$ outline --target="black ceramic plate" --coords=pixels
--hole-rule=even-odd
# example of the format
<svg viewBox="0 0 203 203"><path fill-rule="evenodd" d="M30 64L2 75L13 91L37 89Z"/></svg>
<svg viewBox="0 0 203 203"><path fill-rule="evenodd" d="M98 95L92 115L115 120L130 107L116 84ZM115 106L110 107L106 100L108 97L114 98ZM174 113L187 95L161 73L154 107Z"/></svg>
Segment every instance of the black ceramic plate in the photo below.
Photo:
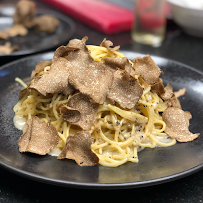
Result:
<svg viewBox="0 0 203 203"><path fill-rule="evenodd" d="M4 43L8 41L13 45L16 44L21 48L19 50L15 51L8 55L2 54L0 52L0 60L4 57L13 56L18 56L30 54L39 52L51 49L59 46L62 45L68 41L74 32L75 30L75 25L73 21L69 18L61 13L49 10L36 9L36 16L40 16L41 15L46 14L54 16L60 20L60 23L55 32L50 34L51 33L36 33L34 29L29 29L28 35L24 36L20 36L12 37L7 40L0 39L0 45L6 44ZM14 7L10 6L0 6L0 30L4 30L5 28L10 27L13 25L13 21L12 16L14 12Z"/></svg>
<svg viewBox="0 0 203 203"><path fill-rule="evenodd" d="M190 130L194 133L202 133L195 141L188 143L178 143L172 147L164 148L157 148L153 149L147 148L139 153L139 163L127 163L121 166L115 168L111 168L97 165L92 167L80 167L72 160L58 160L54 157L48 155L42 156L29 153L22 154L18 151L18 147L17 143L19 138L22 133L14 127L13 122L14 113L12 109L18 100L18 93L22 87L14 81L16 76L28 81L31 72L40 61L45 60L50 60L53 56L53 52L24 58L6 65L0 68L0 89L1 93L0 100L0 165L9 170L18 174L35 180L57 185L74 187L87 188L108 189L141 187L165 182L177 179L193 173L203 168L203 128L202 124L203 112L203 73L185 65L169 60L158 57L152 57L158 65L164 72L162 76L165 86L168 82L176 91L181 88L186 87L187 89L186 93L180 100L183 109L192 113L193 117L191 120ZM139 55L135 53L126 51L125 54L130 60Z"/></svg>

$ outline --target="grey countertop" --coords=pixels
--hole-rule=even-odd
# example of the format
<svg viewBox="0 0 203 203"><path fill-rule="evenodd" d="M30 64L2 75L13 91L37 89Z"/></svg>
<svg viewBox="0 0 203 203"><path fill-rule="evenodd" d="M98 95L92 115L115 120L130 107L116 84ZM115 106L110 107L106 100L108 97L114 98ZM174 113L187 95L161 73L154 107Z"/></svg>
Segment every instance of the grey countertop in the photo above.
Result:
<svg viewBox="0 0 203 203"><path fill-rule="evenodd" d="M98 190L78 189L56 186L38 182L20 176L12 173L0 167L0 203L31 203L38 202L42 203L63 202L81 202L85 201L98 202L137 202L142 203L149 202L158 203L162 202L167 203L171 202L176 203L199 203L203 202L203 170L189 176L175 181L153 186L141 188L117 190ZM139 44L132 41L130 32L126 32L114 35L106 35L98 32L74 20L76 25L76 31L72 38L81 38L85 36L89 37L88 43L99 45L100 43L105 37L110 40L116 45L121 45L121 49L133 51L140 53L159 56L177 61L186 64L202 71L203 71L203 38L198 38L187 35L175 24L170 19L167 23L167 27L166 38L161 47L155 48ZM133 1L109 0L109 2L112 2L128 8L132 8ZM37 5L48 9L53 9L41 2L36 1ZM0 4L2 3L17 2L13 0L0 0ZM1 64L8 62L7 60L1 59ZM10 58L9 60L10 61L15 59Z"/></svg>

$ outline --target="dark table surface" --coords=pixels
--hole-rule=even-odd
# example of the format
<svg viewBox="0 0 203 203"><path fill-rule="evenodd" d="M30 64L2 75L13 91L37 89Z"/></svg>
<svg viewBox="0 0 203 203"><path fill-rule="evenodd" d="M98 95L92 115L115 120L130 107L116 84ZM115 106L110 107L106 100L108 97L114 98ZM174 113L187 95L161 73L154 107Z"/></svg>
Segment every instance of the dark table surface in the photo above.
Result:
<svg viewBox="0 0 203 203"><path fill-rule="evenodd" d="M157 202L190 203L203 202L203 171L200 171L194 174L184 178L170 182L158 185L142 188L118 190L96 190L78 189L56 186L38 182L20 176L12 173L0 167L0 202L7 203L17 202L21 203L28 202L28 203L35 202L45 203L60 202L81 202L85 201L106 202L137 202L141 203L148 202ZM181 62L200 70L203 71L203 38L198 38L187 35L175 24L168 19L166 36L165 40L160 48L155 48L139 44L132 41L130 32L126 32L113 35L106 35L91 29L85 25L74 20L76 27L75 34L71 37L80 39L85 36L89 36L88 44L94 44L99 45L104 38L111 40L116 45L121 45L121 49L134 51L140 53L159 56ZM124 1L108 0L109 1L128 8L133 8L133 0ZM34 1L37 3L37 7L41 7L49 9L54 9L39 1ZM12 0L0 0L0 4L11 3L15 3L18 1ZM0 65L4 64L8 62L8 60L0 59ZM17 58L10 58L9 61L16 59Z"/></svg>

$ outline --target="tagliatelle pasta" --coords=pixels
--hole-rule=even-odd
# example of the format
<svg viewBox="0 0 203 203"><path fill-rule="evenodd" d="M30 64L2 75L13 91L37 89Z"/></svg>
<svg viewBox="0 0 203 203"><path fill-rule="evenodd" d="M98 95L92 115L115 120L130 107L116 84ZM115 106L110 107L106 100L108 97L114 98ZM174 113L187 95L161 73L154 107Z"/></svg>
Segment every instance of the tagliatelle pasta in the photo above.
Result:
<svg viewBox="0 0 203 203"><path fill-rule="evenodd" d="M108 91L107 97L103 103L92 103L93 97L80 92L84 90L79 87L79 94L78 90L68 95L61 93L56 93L43 95L32 86L38 78L42 78L46 74L50 72L50 66L46 66L40 71L36 73L29 86L32 87L22 94L19 101L14 108L15 115L22 116L27 120L31 119L35 116L49 125L53 125L57 131L59 136L59 141L53 150L51 150L51 154L55 153L61 157L60 153L64 153L62 157L74 159L79 165L83 165L83 161L81 157L79 162L74 157L74 147L66 144L71 142L70 138L79 132L82 131L91 135L91 150L98 158L99 164L111 167L115 167L123 164L129 161L137 163L139 161L137 153L146 147L153 148L158 146L163 147L168 147L176 144L176 139L171 137L165 132L166 124L162 117L162 113L171 106L173 96L172 92L169 98L165 100L161 98L161 90L153 91L152 90L158 82L154 85L148 85L141 75L130 74L133 72L126 73L127 68L122 72L116 75L114 70L112 70L114 75L113 83ZM116 58L120 59L126 57L121 53L111 49L107 46L97 46L89 45L87 48L95 62L108 65L112 62L105 58ZM135 104L126 101L122 102L117 98L118 93L114 89L118 88L123 81L127 85L133 83L133 85L140 85L136 94L140 95L139 99L133 95L130 99L133 101L138 100ZM82 102L82 104L91 106L87 110L82 108L78 102L74 103L74 96L80 98L81 96L86 98ZM140 63L140 61L132 61L128 60L125 64L129 63L131 68L136 63ZM85 119L92 119L93 123L89 129ZM118 62L113 62L113 66L119 66ZM133 108L124 108L121 106L131 106L132 104ZM70 147L73 151L71 155L68 151ZM26 132L27 128L25 125L23 132ZM17 81L24 85L18 78ZM70 114L74 117L67 118ZM72 81L71 85L77 83ZM167 97L166 92L163 98ZM69 112L67 116L65 112ZM121 74L121 79L119 78Z"/></svg>

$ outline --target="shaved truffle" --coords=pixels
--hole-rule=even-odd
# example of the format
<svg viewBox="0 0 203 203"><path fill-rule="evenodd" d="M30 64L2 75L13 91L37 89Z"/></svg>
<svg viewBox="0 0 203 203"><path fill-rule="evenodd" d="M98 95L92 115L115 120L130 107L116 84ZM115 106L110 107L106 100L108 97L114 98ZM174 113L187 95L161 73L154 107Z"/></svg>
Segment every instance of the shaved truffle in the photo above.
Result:
<svg viewBox="0 0 203 203"><path fill-rule="evenodd" d="M5 45L0 45L0 53L5 54L9 54L13 52L14 51L18 50L19 48L19 46L18 45L14 45L12 46L10 42L6 42Z"/></svg>
<svg viewBox="0 0 203 203"><path fill-rule="evenodd" d="M114 78L113 83L110 89L108 96L108 98L112 101L118 102L121 107L129 109L132 109L138 101L142 95L143 91L142 87L140 86L138 82L127 73L119 70L114 73Z"/></svg>
<svg viewBox="0 0 203 203"><path fill-rule="evenodd" d="M168 108L163 112L162 117L166 125L165 133L169 135L171 138L175 138L177 141L182 142L187 142L191 141L195 139L199 136L199 133L195 134L193 134L189 131L188 126L189 128L189 119L192 117L190 113L189 112L185 112L182 110L178 108L177 108L172 107Z"/></svg>
<svg viewBox="0 0 203 203"><path fill-rule="evenodd" d="M70 40L67 46L70 47L77 48L85 52L89 52L87 47L86 46L86 42L88 39L88 37L86 36L81 39L83 40L75 39Z"/></svg>
<svg viewBox="0 0 203 203"><path fill-rule="evenodd" d="M133 77L135 77L134 70L133 66L132 65L129 61L128 59L125 65L125 71L131 75Z"/></svg>
<svg viewBox="0 0 203 203"><path fill-rule="evenodd" d="M89 98L89 97L81 93L76 93L78 94L74 94L69 100L66 107L66 105L60 105L56 108L58 112L63 114L63 119L71 123L80 127L85 130L90 130L91 127L95 120L95 117L99 107L99 104L95 103L92 103Z"/></svg>
<svg viewBox="0 0 203 203"><path fill-rule="evenodd" d="M159 96L164 94L165 92L164 86L161 79L159 77L158 82L151 86L151 91L158 94Z"/></svg>
<svg viewBox="0 0 203 203"><path fill-rule="evenodd" d="M113 48L110 46L113 46L113 44L110 40L106 40L106 38L101 42L100 46L105 47L111 51L119 51L120 47L121 46L117 46Z"/></svg>
<svg viewBox="0 0 203 203"><path fill-rule="evenodd" d="M17 24L21 24L28 28L30 28L34 26L33 21L34 23L35 11L35 3L31 1L23 0L22 0L17 3L15 12L13 16L14 23Z"/></svg>
<svg viewBox="0 0 203 203"><path fill-rule="evenodd" d="M182 109L181 105L179 101L173 92L173 88L169 85L167 85L164 89L163 83L162 85L162 81L159 77L159 82L151 86L151 91L157 93L163 100L167 101L169 107L175 107L181 109Z"/></svg>
<svg viewBox="0 0 203 203"><path fill-rule="evenodd" d="M36 66L34 71L32 71L31 78L32 79L37 75L35 74L41 73L39 72L44 71L44 68L51 65L52 61L43 61L41 62Z"/></svg>
<svg viewBox="0 0 203 203"><path fill-rule="evenodd" d="M32 84L30 86L31 89L35 89L36 90L40 93L45 96L50 93L52 94L57 93L62 93L66 95L68 95L74 92L74 90L72 86L68 83L68 79L71 66L72 67L70 63L64 58L60 58L52 61L54 62L52 63L49 71L44 73L43 77L36 81Z"/></svg>
<svg viewBox="0 0 203 203"><path fill-rule="evenodd" d="M86 37L85 37L81 40L77 39L73 39L68 42L67 46L61 46L58 48L56 50L54 54L54 59L61 57L67 56L70 51L81 50L88 53L88 50L85 44L85 43L88 38Z"/></svg>
<svg viewBox="0 0 203 203"><path fill-rule="evenodd" d="M29 86L23 89L19 92L19 99L20 101L27 92L29 87Z"/></svg>
<svg viewBox="0 0 203 203"><path fill-rule="evenodd" d="M6 29L5 32L9 35L7 36L12 37L19 36L17 35L23 36L27 35L28 31L23 25L19 24L17 24L13 25L13 26Z"/></svg>
<svg viewBox="0 0 203 203"><path fill-rule="evenodd" d="M54 54L54 57L53 58L55 59L66 56L67 55L69 51L78 49L79 48L75 48L66 46L59 46L61 47L57 48Z"/></svg>
<svg viewBox="0 0 203 203"><path fill-rule="evenodd" d="M63 114L63 119L69 122L69 123L73 123L73 124L78 122L80 120L81 116L80 110L79 112L77 109L75 109L63 104L59 104L57 107L57 112L61 114Z"/></svg>
<svg viewBox="0 0 203 203"><path fill-rule="evenodd" d="M58 155L58 159L62 159L66 158L75 160L78 165L83 166L92 166L98 164L99 160L99 159L95 153L91 150L91 135L89 132L85 131L80 131L73 135L69 135L66 142L66 145L59 156Z"/></svg>
<svg viewBox="0 0 203 203"><path fill-rule="evenodd" d="M173 94L171 98L168 100L167 101L169 107L175 107L181 109L182 109L181 105L179 101L174 94Z"/></svg>
<svg viewBox="0 0 203 203"><path fill-rule="evenodd" d="M173 88L169 85L167 85L164 89L164 93L159 95L161 96L160 97L164 100L170 100L168 99L172 98L173 94Z"/></svg>
<svg viewBox="0 0 203 203"><path fill-rule="evenodd" d="M59 136L56 129L52 124L48 123L48 124L43 121L41 121L38 117L34 116L34 117L28 120L27 123L28 126L25 133L21 136L18 142L20 152L30 152L35 153L40 155L44 155L46 154L57 145L59 140Z"/></svg>
<svg viewBox="0 0 203 203"><path fill-rule="evenodd" d="M134 72L135 75L140 76L143 78L146 83L150 85L154 85L155 83L159 82L158 77L159 79L160 74L163 73L160 69L148 54L147 56L143 57L138 57L133 60L134 66L133 66L135 71Z"/></svg>
<svg viewBox="0 0 203 203"><path fill-rule="evenodd" d="M102 59L106 65L107 65L116 70L119 68L121 69L125 69L125 66L128 60L126 57L118 58L106 57Z"/></svg>
<svg viewBox="0 0 203 203"><path fill-rule="evenodd" d="M95 62L93 58L92 57L89 52L84 51L80 49L80 50L69 51L65 58L72 63L72 64L74 68L73 70L76 71L74 70L79 69L81 70L87 68L93 63L97 63L99 62ZM100 62L99 64L101 64Z"/></svg>
<svg viewBox="0 0 203 203"><path fill-rule="evenodd" d="M176 97L177 98L184 95L186 91L186 88L182 88L184 89L179 89L179 91L175 92L174 93Z"/></svg>
<svg viewBox="0 0 203 203"><path fill-rule="evenodd" d="M132 66L127 58L127 57L116 58L110 57L106 57L101 59L104 61L104 64L111 68L115 71L119 69L125 70L127 73L132 74L130 73L134 70Z"/></svg>
<svg viewBox="0 0 203 203"><path fill-rule="evenodd" d="M37 32L45 32L52 33L56 31L57 27L58 26L60 22L56 17L49 15L42 15L40 16L36 18L35 17L34 23L35 21L35 28Z"/></svg>
<svg viewBox="0 0 203 203"><path fill-rule="evenodd" d="M73 93L73 89L79 90L80 92L85 94L89 96L92 100L94 102L101 104L105 101L110 87L111 87L113 79L113 73L105 64L94 61L86 47L85 42L87 38L83 38L82 40L71 40L67 46L60 49L56 50L53 62L50 67L50 71L46 72L38 81L31 84L30 88L32 88L36 90L45 96L48 93L62 93L66 95ZM60 57L58 60L58 56L65 56L65 58Z"/></svg>
<svg viewBox="0 0 203 203"><path fill-rule="evenodd" d="M92 100L94 102L101 104L103 104L106 99L106 98L108 91L112 84L113 79L113 75L112 73L104 64L96 62L92 62L91 64L86 64L90 66L86 68L79 66L77 66L77 60L75 63L76 65L70 75L69 80L70 84L73 86L82 93L83 93L89 96ZM84 62L84 60L81 61Z"/></svg>
<svg viewBox="0 0 203 203"><path fill-rule="evenodd" d="M0 31L0 39L5 39L5 40L9 38L8 34L4 31Z"/></svg>

